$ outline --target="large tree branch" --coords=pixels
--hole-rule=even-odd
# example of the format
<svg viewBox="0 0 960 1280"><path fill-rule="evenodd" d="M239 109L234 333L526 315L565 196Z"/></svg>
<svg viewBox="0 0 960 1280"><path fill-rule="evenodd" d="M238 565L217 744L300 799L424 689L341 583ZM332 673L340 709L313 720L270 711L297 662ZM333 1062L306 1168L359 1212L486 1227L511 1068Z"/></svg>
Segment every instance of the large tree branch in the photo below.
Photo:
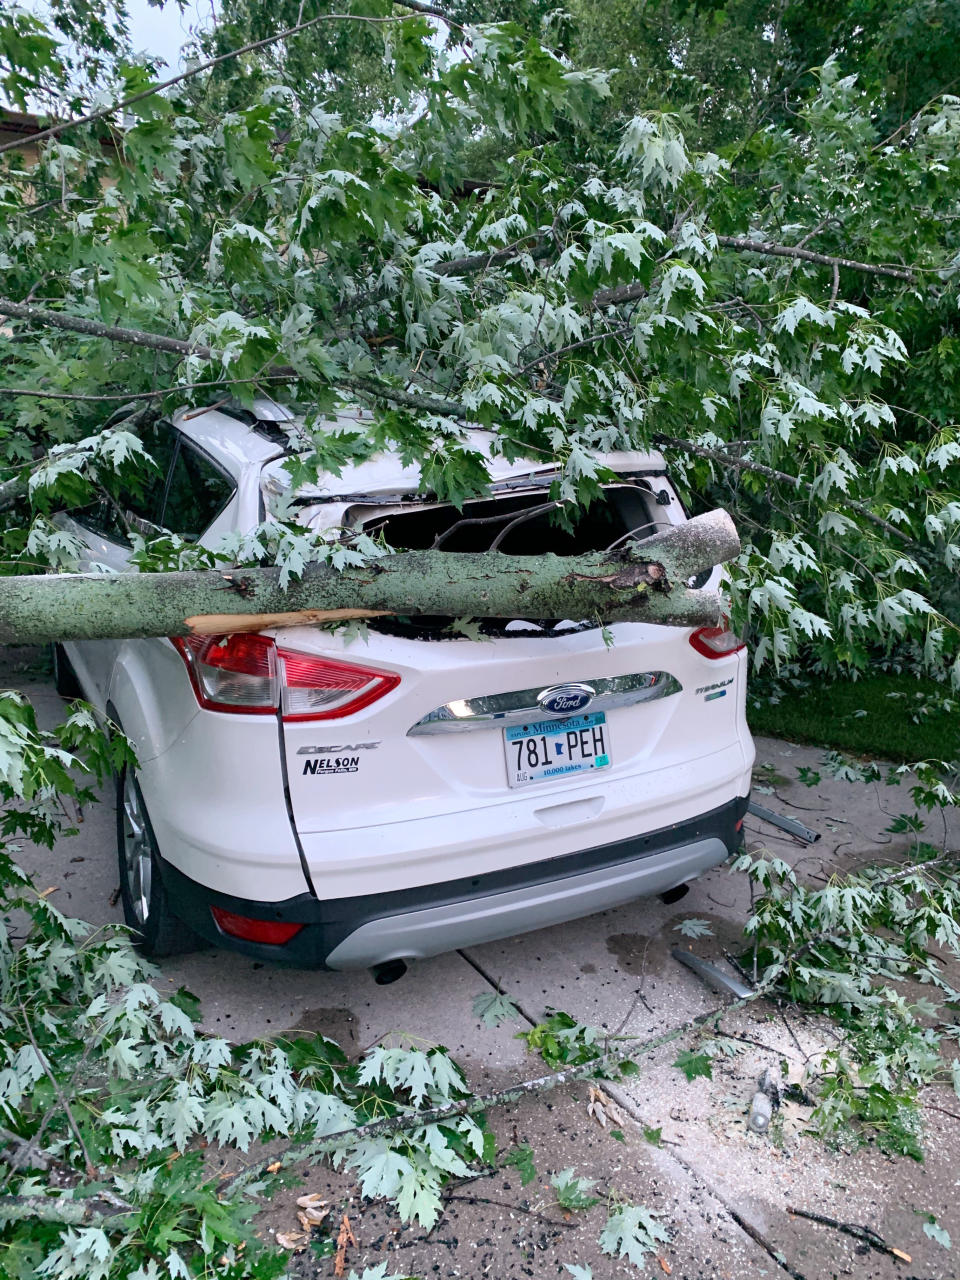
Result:
<svg viewBox="0 0 960 1280"><path fill-rule="evenodd" d="M741 237L717 236L718 243L722 246L744 252L797 259L823 265L854 270L864 273L889 277L911 282L916 278L910 269L867 263L857 260L814 252L798 247L779 245Z"/></svg>
<svg viewBox="0 0 960 1280"><path fill-rule="evenodd" d="M26 1220L64 1225L87 1226L123 1230L128 1227L123 1218L138 1211L133 1206L111 1207L96 1198L70 1199L64 1194L54 1196L34 1195L29 1196L11 1195L0 1196L0 1221L7 1222Z"/></svg>
<svg viewBox="0 0 960 1280"><path fill-rule="evenodd" d="M648 287L638 282L625 284L598 289L592 296L590 302L592 307L599 308L639 300L646 296L649 291Z"/></svg>
<svg viewBox="0 0 960 1280"><path fill-rule="evenodd" d="M110 325L88 318L70 315L28 303L20 303L0 296L0 317L8 316L67 331L182 357L193 355L208 361L215 358L215 352L208 346L146 331Z"/></svg>
<svg viewBox="0 0 960 1280"><path fill-rule="evenodd" d="M0 154L13 149L21 149L57 135L68 129L100 121L230 60L286 40L321 23L333 21L354 21L372 24L394 23L408 20L415 15L426 15L438 17L453 28L463 31L463 27L436 7L420 3L416 0L395 0L398 6L413 11L404 15L371 16L345 13L324 13L267 37L247 44L203 62L177 75L117 102L74 119L59 122L35 133L0 145Z"/></svg>
<svg viewBox="0 0 960 1280"><path fill-rule="evenodd" d="M689 441L657 433L653 438L654 443L667 448L671 448L721 464L732 469L755 473L798 489L803 488L816 497L813 483L800 476L786 473L749 459L733 457L719 450L713 449ZM855 511L888 534L919 549L923 546L898 527L875 513L861 501L843 495L836 499L839 505Z"/></svg>
<svg viewBox="0 0 960 1280"><path fill-rule="evenodd" d="M290 381L290 374L283 372L279 374L264 373L246 378L229 378L182 384L173 384L165 388L151 391L97 394L70 393L29 388L3 386L0 391L3 396L19 396L39 399L93 403L116 402L130 402L157 399L169 396L175 396L188 391L207 388L220 388L233 385L249 385L267 381Z"/></svg>
<svg viewBox="0 0 960 1280"><path fill-rule="evenodd" d="M466 420L471 416L460 402L423 394L405 391L373 378L353 376L336 379L338 386L409 408L421 413L432 413Z"/></svg>
<svg viewBox="0 0 960 1280"><path fill-rule="evenodd" d="M762 993L760 989L747 997L700 1014L652 1038L642 1041L631 1037L587 1063L566 1067L546 1075L518 1081L504 1089L484 1095L471 1095L427 1108L408 1110L380 1117L323 1137L295 1141L281 1154L266 1155L216 1183L217 1195L233 1197L270 1173L297 1165L315 1162L356 1142L379 1137L390 1137L429 1126L450 1122L585 1079L594 1078L629 1059L641 1057L680 1038L684 1034L715 1024L727 1013L756 999ZM94 1225L109 1230L113 1223L123 1227L123 1215L137 1210L121 1201L104 1212L94 1209L97 1199L72 1200L62 1196L25 1195L0 1196L0 1220L10 1221L33 1217L37 1220L68 1225Z"/></svg>
<svg viewBox="0 0 960 1280"><path fill-rule="evenodd" d="M718 244L738 251L802 260L833 267L835 285L839 267L912 282L916 277L910 269L867 263L854 259L817 253L800 247L779 245L743 237L717 236ZM468 275L509 262L524 252L536 260L548 259L553 253L553 243L544 237L530 249L523 250L521 246L533 237L526 237L496 252L466 256L437 264L429 269L437 276ZM600 288L590 298L590 307L601 308L639 300L648 294L649 287L636 281ZM342 300L338 305L337 312L357 311L390 295L381 289L367 291Z"/></svg>
<svg viewBox="0 0 960 1280"><path fill-rule="evenodd" d="M499 553L403 552L340 571L326 564L312 564L283 590L278 567L160 573L57 574L0 578L0 644L16 644L96 638L132 638L221 634L378 616L436 616L498 618L601 618L606 621L633 620L680 626L714 625L720 617L720 601L716 592L686 588L687 579L738 554L740 543L729 514L718 509L671 528L629 548L572 557L506 555Z"/></svg>
<svg viewBox="0 0 960 1280"><path fill-rule="evenodd" d="M222 1180L219 1187L220 1193L232 1196L259 1179L277 1164L285 1168L308 1161L316 1161L359 1140L395 1134L456 1119L520 1101L525 1097L581 1080L593 1078L629 1059L645 1055L678 1039L685 1034L717 1022L724 1014L753 1001L760 994L759 990L747 997L698 1015L648 1040L640 1041L631 1038L587 1063L568 1067L547 1075L520 1081L494 1093L455 1100L424 1110L407 1112L370 1121L355 1128L321 1138L293 1144L281 1155L264 1157L235 1174Z"/></svg>
<svg viewBox="0 0 960 1280"><path fill-rule="evenodd" d="M66 331L184 358L194 356L205 362L216 361L219 353L207 345L142 330L108 325L100 321L66 314L45 308L0 297L0 317L7 316ZM337 385L424 412L466 418L470 415L459 402L411 393L371 378L344 375L336 380ZM273 366L246 381L255 382L260 380L291 381L303 377L299 371L290 366ZM223 384L234 383L237 379L224 379Z"/></svg>
<svg viewBox="0 0 960 1280"><path fill-rule="evenodd" d="M553 254L553 243L536 231L503 248L435 263L426 268L434 275L441 277L471 275L508 262L523 254L539 261ZM337 314L358 311L389 296L389 291L381 288L369 290L355 294L341 300L336 307ZM536 242L529 246L531 240Z"/></svg>

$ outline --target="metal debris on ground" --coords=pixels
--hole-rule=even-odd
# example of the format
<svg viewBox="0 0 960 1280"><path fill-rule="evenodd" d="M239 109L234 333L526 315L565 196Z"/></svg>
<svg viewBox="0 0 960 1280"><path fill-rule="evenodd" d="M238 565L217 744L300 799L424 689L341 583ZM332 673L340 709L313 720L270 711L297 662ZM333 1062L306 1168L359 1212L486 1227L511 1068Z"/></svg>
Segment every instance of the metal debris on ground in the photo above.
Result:
<svg viewBox="0 0 960 1280"><path fill-rule="evenodd" d="M797 820L777 813L751 800L748 806L748 812L759 818L763 821L784 831L807 843L815 843L821 839L821 834L801 823Z"/></svg>
<svg viewBox="0 0 960 1280"><path fill-rule="evenodd" d="M769 1098L763 1091L759 1090L753 1094L748 1117L748 1127L757 1134L766 1134L772 1119L773 1109Z"/></svg>
<svg viewBox="0 0 960 1280"><path fill-rule="evenodd" d="M730 995L738 999L746 998L753 994L752 988L739 979L726 973L711 963L676 945L671 951L673 957L692 970L705 984L718 993Z"/></svg>
<svg viewBox="0 0 960 1280"><path fill-rule="evenodd" d="M775 1110L779 1109L783 1090L783 1083L780 1068L767 1066L758 1079L758 1088L752 1097L748 1118L748 1126L754 1133L765 1134L769 1128Z"/></svg>

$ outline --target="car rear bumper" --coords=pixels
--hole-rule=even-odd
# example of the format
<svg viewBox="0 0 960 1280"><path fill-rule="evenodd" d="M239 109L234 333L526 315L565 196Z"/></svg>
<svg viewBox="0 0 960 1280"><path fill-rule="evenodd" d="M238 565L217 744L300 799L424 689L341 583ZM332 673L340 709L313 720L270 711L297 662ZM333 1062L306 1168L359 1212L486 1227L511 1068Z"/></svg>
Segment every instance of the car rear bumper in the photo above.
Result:
<svg viewBox="0 0 960 1280"><path fill-rule="evenodd" d="M415 888L322 901L306 893L279 902L263 903L220 893L194 881L168 863L162 863L163 881L174 911L197 933L212 942L266 961L308 968L350 969L402 958L419 958L560 923L667 890L720 863L741 844L740 826L749 797L739 797L699 817L629 839L517 867ZM285 945L264 944L228 936L219 930L210 911L213 906L252 919L300 923L303 928Z"/></svg>

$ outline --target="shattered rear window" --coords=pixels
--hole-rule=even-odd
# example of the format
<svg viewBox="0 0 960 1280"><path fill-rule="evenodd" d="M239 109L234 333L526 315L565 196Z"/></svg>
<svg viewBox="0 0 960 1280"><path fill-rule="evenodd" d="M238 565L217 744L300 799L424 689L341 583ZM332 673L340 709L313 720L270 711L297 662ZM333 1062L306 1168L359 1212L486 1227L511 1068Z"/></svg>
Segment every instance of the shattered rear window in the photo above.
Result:
<svg viewBox="0 0 960 1280"><path fill-rule="evenodd" d="M559 504L550 500L545 490L509 493L465 503L462 512L448 504L428 504L402 510L358 505L348 510L346 523L371 535L380 536L397 551L438 549L443 551L480 553L495 549L511 556L537 556L549 553L568 557L603 551L647 538L669 523L664 508L673 498L654 476L652 484L642 480L636 483L611 485L572 522L560 521ZM537 619L478 619L480 633L489 636L563 634L599 626L599 620ZM450 617L421 617L414 619L394 618L370 620L371 629L427 639L446 639L457 634Z"/></svg>

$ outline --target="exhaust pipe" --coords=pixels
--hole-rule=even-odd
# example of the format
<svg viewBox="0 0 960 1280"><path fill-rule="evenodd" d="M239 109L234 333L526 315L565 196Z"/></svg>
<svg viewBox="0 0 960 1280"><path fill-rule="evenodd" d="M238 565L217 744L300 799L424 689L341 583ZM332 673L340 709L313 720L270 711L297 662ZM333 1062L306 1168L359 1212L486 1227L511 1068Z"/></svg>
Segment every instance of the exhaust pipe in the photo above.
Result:
<svg viewBox="0 0 960 1280"><path fill-rule="evenodd" d="M686 896L689 891L689 885L684 882L669 889L661 893L659 896L661 902L666 905L671 905Z"/></svg>
<svg viewBox="0 0 960 1280"><path fill-rule="evenodd" d="M371 971L376 985L389 985L401 979L407 971L407 964L403 959L397 958L372 966Z"/></svg>

